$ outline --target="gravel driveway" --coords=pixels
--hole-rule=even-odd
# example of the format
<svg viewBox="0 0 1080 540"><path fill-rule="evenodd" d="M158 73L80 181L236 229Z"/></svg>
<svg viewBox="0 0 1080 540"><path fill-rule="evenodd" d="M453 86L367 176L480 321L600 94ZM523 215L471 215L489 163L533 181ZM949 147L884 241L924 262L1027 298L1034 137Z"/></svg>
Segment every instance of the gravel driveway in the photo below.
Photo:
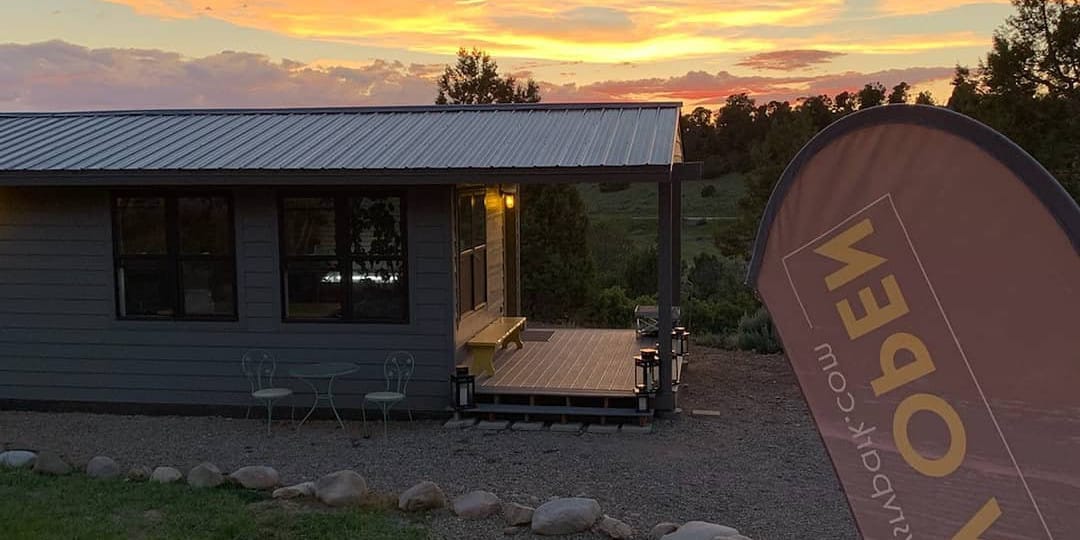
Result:
<svg viewBox="0 0 1080 540"><path fill-rule="evenodd" d="M0 411L0 443L57 450L79 464L100 453L117 459L123 468L134 464L175 466L184 470L202 461L213 461L225 471L256 463L277 467L286 483L308 480L338 469L353 468L365 476L374 490L396 493L425 478L439 483L450 497L474 489L492 490L505 500L534 505L550 497L583 495L598 499L605 513L631 524L642 538L656 522L702 520L733 526L755 540L842 540L858 538L849 511L786 360L780 356L762 356L699 348L686 375L680 405L685 409L719 410L720 416L683 415L656 422L654 434L571 434L544 432L489 432L445 429L437 421L392 422L389 437L358 438L359 421L350 422L350 434L341 433L329 422L308 423L298 432L282 424L267 438L261 421L212 417L161 417ZM465 523L444 511L417 518L431 527L435 538L462 539L505 538L499 518Z"/></svg>

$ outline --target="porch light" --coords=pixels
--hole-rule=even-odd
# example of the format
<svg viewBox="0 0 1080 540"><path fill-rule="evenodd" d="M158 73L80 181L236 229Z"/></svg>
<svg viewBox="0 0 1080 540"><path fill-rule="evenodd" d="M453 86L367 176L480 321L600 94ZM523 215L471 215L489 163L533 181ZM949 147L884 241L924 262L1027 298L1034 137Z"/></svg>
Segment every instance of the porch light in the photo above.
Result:
<svg viewBox="0 0 1080 540"><path fill-rule="evenodd" d="M640 355L634 358L635 362L635 388L641 388L645 393L650 394L656 392L659 386L659 361L656 349L640 349Z"/></svg>
<svg viewBox="0 0 1080 540"><path fill-rule="evenodd" d="M513 209L516 204L516 189L512 186L508 188L506 187L500 187L500 193L503 199L504 205L506 209Z"/></svg>
<svg viewBox="0 0 1080 540"><path fill-rule="evenodd" d="M451 381L454 393L454 403L455 409L459 410L475 408L475 376L469 373L469 368L466 366L456 368L455 372L451 377Z"/></svg>

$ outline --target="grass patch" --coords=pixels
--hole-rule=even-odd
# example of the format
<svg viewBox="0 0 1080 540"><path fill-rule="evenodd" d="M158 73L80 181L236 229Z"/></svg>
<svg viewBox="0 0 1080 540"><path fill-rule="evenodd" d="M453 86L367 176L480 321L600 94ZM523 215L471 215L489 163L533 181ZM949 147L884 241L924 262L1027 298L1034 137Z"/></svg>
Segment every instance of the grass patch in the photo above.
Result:
<svg viewBox="0 0 1080 540"><path fill-rule="evenodd" d="M273 540L303 538L421 539L426 537L423 530L404 521L385 509L327 509L323 507L269 499L265 493L233 488L195 490L183 485L94 480L84 476L49 477L22 471L0 471L0 536L7 539L268 539Z"/></svg>

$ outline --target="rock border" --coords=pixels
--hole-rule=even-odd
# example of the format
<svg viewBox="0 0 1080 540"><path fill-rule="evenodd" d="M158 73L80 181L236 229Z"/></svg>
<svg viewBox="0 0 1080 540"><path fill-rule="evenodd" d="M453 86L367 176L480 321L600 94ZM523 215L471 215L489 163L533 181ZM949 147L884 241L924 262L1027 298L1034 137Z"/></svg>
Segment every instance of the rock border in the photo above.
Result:
<svg viewBox="0 0 1080 540"><path fill-rule="evenodd" d="M495 493L479 490L471 491L449 500L438 484L424 479L396 497L398 510L403 513L429 512L447 508L461 519L485 519L500 515L504 534L515 534L529 530L538 535L557 535L590 532L614 540L627 540L638 537L628 524L603 513L598 500L581 497L553 498L536 508L500 499ZM280 487L280 474L267 465L247 465L226 474L212 463L204 462L194 467L185 474L172 466L158 466L152 469L144 465L132 465L126 475L120 473L120 465L110 457L98 455L79 471L103 482L119 481L128 482L176 483L186 480L189 489L211 489L226 485L270 493L271 499L290 499L301 498L317 501L329 507L356 507L368 505L373 497L365 478L355 471L346 469L327 474L318 479ZM57 453L46 451L18 450L0 451L0 470L31 469L35 474L66 475L77 470ZM687 540L702 538L701 533L716 533L713 538L723 540L750 540L731 527L700 521L692 521L684 523L663 522L654 526L647 536L652 540Z"/></svg>

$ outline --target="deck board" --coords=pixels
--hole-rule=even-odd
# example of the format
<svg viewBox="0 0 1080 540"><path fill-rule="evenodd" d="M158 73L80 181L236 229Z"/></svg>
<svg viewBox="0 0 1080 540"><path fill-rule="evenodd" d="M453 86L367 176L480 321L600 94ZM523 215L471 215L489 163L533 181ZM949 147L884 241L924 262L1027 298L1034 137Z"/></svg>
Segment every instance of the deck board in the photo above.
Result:
<svg viewBox="0 0 1080 540"><path fill-rule="evenodd" d="M640 340L634 330L572 329L557 329L547 342L526 342L522 350L508 349L500 352L495 359L495 375L478 381L477 392L483 394L512 394L565 395L612 397L633 395L635 376L633 358L640 348L653 345L647 340Z"/></svg>

